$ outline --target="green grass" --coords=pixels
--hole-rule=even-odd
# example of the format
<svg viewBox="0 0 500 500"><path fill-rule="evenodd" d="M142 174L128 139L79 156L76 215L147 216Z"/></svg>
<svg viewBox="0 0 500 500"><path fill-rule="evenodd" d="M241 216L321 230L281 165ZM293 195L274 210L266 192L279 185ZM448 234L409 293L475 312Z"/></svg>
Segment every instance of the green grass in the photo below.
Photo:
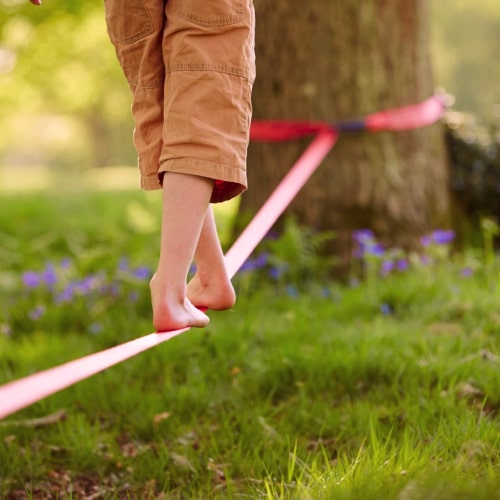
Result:
<svg viewBox="0 0 500 500"><path fill-rule="evenodd" d="M416 269L352 287L330 284L289 295L286 287L260 277L236 279L241 294L233 311L212 314L210 327L191 331L54 395L0 422L0 491L4 498L88 498L101 492L103 498L163 498L418 499L496 498L500 489L500 303L498 299L498 261L466 278L460 276L461 262L446 260L431 269ZM112 300L105 295L89 303L80 298L65 305L52 304L49 294L28 294L20 284L20 273L69 256L74 262L73 272L83 275L102 270L114 278L120 258L127 256L131 266L155 264L159 222L159 198L136 191L85 192L62 195L46 192L3 194L0 200L0 323L5 334L0 337L0 384L151 332L147 282L125 278L119 283L127 291ZM50 415L64 408L67 418L46 426L29 425L28 419ZM41 319L28 319L27 312L42 301L47 311ZM218 214L227 241L229 212ZM139 295L132 305L126 298L131 290ZM101 326L98 332L88 330L96 322ZM391 314L381 312L389 304Z"/></svg>

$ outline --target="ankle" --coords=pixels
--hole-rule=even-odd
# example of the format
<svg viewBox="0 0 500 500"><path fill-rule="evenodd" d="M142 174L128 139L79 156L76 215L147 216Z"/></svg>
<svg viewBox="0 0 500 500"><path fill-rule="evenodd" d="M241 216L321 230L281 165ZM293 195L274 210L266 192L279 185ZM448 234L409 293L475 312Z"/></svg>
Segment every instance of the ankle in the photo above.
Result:
<svg viewBox="0 0 500 500"><path fill-rule="evenodd" d="M150 281L150 289L152 294L161 298L167 302L183 304L186 297L187 291L186 282L174 283L163 278L165 275L157 271L152 277Z"/></svg>

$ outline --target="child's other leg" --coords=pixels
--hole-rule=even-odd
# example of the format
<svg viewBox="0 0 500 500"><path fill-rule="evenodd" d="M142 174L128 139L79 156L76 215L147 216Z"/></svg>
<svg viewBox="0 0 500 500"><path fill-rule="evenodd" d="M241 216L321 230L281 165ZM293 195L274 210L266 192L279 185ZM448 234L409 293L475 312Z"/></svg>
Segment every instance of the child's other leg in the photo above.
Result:
<svg viewBox="0 0 500 500"><path fill-rule="evenodd" d="M217 233L215 221L212 209L209 207L206 213L195 254L195 260L197 269L195 275L188 285L187 290L187 295L190 301L196 306L205 307L215 310L223 310L231 308L235 302L235 292L226 271L223 253Z"/></svg>
<svg viewBox="0 0 500 500"><path fill-rule="evenodd" d="M163 186L163 198L160 255L157 270L151 281L150 286L151 290L153 314L153 324L157 331L164 331L189 327L205 327L209 322L209 318L194 306L187 297L187 290L186 279L199 239L213 189L213 181L206 178L178 173L168 173L164 175Z"/></svg>

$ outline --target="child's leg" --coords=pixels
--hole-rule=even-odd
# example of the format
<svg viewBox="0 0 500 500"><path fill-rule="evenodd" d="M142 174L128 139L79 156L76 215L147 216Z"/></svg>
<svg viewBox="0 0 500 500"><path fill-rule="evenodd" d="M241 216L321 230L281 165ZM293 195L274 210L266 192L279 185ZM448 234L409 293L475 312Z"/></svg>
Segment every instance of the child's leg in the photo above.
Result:
<svg viewBox="0 0 500 500"><path fill-rule="evenodd" d="M190 301L196 306L203 306L215 310L223 310L231 308L235 302L235 292L226 271L223 253L217 233L215 221L212 209L208 207L200 235L194 258L196 263L197 269L195 275L188 285L187 290L187 295Z"/></svg>
<svg viewBox="0 0 500 500"><path fill-rule="evenodd" d="M189 326L202 327L208 324L209 318L194 306L187 297L187 287L186 282L188 271L194 255L213 189L213 181L207 178L177 173L168 173L164 175L163 190L162 224L160 254L157 270L151 281L151 289L154 327L159 331L173 330Z"/></svg>

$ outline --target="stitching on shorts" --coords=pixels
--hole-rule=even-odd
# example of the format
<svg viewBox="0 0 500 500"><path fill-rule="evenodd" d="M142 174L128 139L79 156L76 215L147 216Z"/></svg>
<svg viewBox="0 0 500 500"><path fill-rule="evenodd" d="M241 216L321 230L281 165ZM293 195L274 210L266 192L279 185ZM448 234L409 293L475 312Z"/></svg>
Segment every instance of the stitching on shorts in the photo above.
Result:
<svg viewBox="0 0 500 500"><path fill-rule="evenodd" d="M161 74L163 75L160 75L158 80L146 81L141 81L137 79L129 80L129 84L134 87L138 87L148 89L152 89L160 87L164 85L165 78L165 74Z"/></svg>
<svg viewBox="0 0 500 500"><path fill-rule="evenodd" d="M135 42L152 33L153 33L154 29L152 25L150 25L151 26L150 28L146 28L141 32L137 34L122 41L119 41L116 43L121 44L128 45Z"/></svg>
<svg viewBox="0 0 500 500"><path fill-rule="evenodd" d="M214 28L226 26L239 23L243 18L243 11L237 16L221 18L217 20L211 21L206 21L193 15L183 14L183 17L187 20L206 28Z"/></svg>
<svg viewBox="0 0 500 500"><path fill-rule="evenodd" d="M169 65L165 68L167 73L171 73L177 71L206 71L224 73L240 77L247 79L252 79L253 77L249 71L237 67L233 67L218 65L214 65L199 63L197 64L177 64Z"/></svg>

